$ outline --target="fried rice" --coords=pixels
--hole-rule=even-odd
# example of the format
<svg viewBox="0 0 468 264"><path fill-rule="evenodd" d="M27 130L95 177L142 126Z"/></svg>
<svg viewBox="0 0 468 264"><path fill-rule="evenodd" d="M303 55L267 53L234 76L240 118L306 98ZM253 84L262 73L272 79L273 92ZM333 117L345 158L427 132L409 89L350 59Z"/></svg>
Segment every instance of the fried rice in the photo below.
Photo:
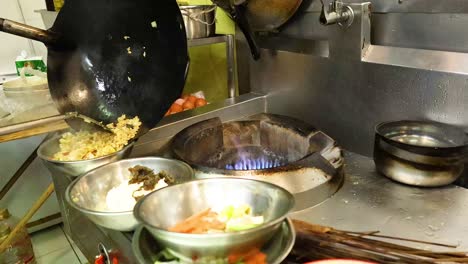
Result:
<svg viewBox="0 0 468 264"><path fill-rule="evenodd" d="M107 127L111 129L114 133L110 133L101 131L92 132L88 131L70 132L64 133L60 139L60 150L52 158L59 161L74 161L91 159L100 157L114 153L124 148L136 135L141 125L141 123L138 117L127 119L125 115L118 118L117 123L108 124Z"/></svg>

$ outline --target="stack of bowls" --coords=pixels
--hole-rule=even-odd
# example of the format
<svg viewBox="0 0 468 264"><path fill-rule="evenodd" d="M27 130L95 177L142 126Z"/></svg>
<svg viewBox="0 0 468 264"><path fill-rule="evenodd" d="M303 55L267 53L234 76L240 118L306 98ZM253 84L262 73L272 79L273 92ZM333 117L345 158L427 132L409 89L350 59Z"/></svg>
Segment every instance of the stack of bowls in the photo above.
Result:
<svg viewBox="0 0 468 264"><path fill-rule="evenodd" d="M161 189L146 196L139 201L134 209L134 214L138 221L142 223L162 246L176 253L191 259L207 257L224 257L233 252L243 252L255 247L260 248L274 236L294 205L294 199L291 193L280 187L266 182L247 179L233 178L213 178L193 181ZM251 206L253 215L263 215L265 222L261 225L254 228L236 232L201 234L193 234L172 232L167 229L195 214L210 208L223 208L228 206L246 204Z"/></svg>
<svg viewBox="0 0 468 264"><path fill-rule="evenodd" d="M12 112L20 112L37 107L46 105L52 103L51 97L49 92L47 79L45 78L34 76L29 77L20 78L10 81L3 83L3 88L4 94L7 99L9 104Z"/></svg>

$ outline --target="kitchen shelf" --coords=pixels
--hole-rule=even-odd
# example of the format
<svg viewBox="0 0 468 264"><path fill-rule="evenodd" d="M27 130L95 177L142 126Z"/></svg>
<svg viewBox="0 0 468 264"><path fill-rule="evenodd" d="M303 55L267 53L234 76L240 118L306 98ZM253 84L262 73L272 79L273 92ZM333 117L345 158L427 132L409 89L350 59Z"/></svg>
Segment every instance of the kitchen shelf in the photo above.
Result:
<svg viewBox="0 0 468 264"><path fill-rule="evenodd" d="M52 105L49 105L46 112L34 109L25 113L20 113L13 118L5 122L0 121L0 143L38 135L63 130L69 128L66 122L60 121L44 125L40 125L41 121L45 118L54 116L58 116L58 113ZM221 43L226 43L227 80L228 94L229 98L235 97L236 93L236 82L234 52L234 35L219 35L213 37L188 40L188 46L190 47L211 45ZM33 128L28 128L33 124L38 124ZM48 109L52 107L53 109Z"/></svg>
<svg viewBox="0 0 468 264"><path fill-rule="evenodd" d="M188 45L189 47L198 46L208 45L220 43L224 43L228 41L227 39L233 35L217 35L219 36L215 36L206 38L192 39L188 40Z"/></svg>
<svg viewBox="0 0 468 264"><path fill-rule="evenodd" d="M213 37L188 40L188 46L190 47L211 45L221 43L226 43L226 52L227 72L227 76L228 98L232 98L236 96L236 83L234 51L234 35L219 35Z"/></svg>

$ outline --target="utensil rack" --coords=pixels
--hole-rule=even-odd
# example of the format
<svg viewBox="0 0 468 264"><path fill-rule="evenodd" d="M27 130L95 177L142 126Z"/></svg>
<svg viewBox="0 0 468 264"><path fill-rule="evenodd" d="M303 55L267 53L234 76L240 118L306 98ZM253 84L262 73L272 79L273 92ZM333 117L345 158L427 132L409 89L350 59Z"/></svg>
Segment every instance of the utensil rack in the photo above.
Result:
<svg viewBox="0 0 468 264"><path fill-rule="evenodd" d="M40 116L40 118L32 116L30 121L19 123L13 123L0 127L0 143L38 135L63 130L69 128L65 121L59 121L45 125L40 125L42 120L49 117ZM218 35L213 37L188 40L188 47L204 46L221 43L226 43L227 81L228 97L232 98L236 96L236 68L234 54L234 35ZM28 128L33 124L37 125L33 128Z"/></svg>

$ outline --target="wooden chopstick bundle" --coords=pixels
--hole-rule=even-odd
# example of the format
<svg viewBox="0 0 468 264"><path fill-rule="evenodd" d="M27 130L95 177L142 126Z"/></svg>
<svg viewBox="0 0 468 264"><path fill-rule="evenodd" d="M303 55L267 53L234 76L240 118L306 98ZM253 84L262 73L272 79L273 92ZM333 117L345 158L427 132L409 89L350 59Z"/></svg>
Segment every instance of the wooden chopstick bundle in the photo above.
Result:
<svg viewBox="0 0 468 264"><path fill-rule="evenodd" d="M290 255L284 263L302 263L313 260L332 258L342 258L362 260L379 263L399 263L406 264L419 263L423 264L446 263L468 263L468 254L464 252L454 252L448 251L441 252L417 249L380 240L378 239L388 239L399 241L416 243L441 247L456 248L456 246L438 243L389 236L379 235L378 231L368 232L356 232L337 230L332 228L308 223L296 220L293 221L297 234L296 243Z"/></svg>

